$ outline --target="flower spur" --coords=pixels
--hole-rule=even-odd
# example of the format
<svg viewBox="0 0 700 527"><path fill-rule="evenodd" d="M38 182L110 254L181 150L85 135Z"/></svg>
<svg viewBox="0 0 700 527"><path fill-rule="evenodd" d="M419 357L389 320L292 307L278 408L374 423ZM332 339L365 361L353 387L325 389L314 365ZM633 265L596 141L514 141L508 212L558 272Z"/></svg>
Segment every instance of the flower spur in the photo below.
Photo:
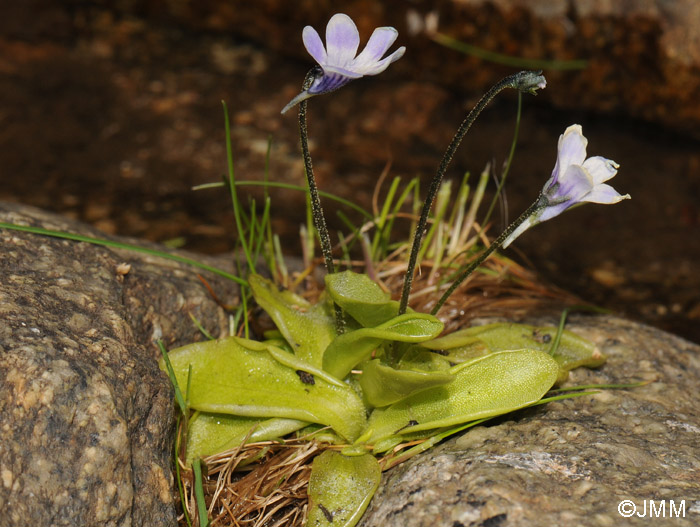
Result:
<svg viewBox="0 0 700 527"><path fill-rule="evenodd" d="M382 58L398 36L398 31L392 27L380 27L375 29L363 51L356 56L360 41L359 33L355 24L349 16L339 13L332 17L326 26L326 44L325 48L317 31L309 25L303 29L303 41L307 50L320 66L320 70L310 87L303 91L291 100L282 110L283 114L298 103L313 96L333 91L358 78L368 75L376 75L382 72L392 63L402 57L405 51L404 45L386 57Z"/></svg>

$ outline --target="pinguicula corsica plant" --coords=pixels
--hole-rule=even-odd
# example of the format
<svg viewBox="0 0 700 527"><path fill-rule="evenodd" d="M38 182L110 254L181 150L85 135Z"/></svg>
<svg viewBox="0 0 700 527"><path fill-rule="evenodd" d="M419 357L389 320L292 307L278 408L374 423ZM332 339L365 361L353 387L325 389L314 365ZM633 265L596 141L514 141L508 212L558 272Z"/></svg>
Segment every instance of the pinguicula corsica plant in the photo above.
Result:
<svg viewBox="0 0 700 527"><path fill-rule="evenodd" d="M412 280L436 196L439 203L443 177L457 148L481 111L501 91L508 88L531 94L547 85L541 72L519 72L500 81L485 94L463 121L438 167L416 222L403 284L395 298L368 275L348 269L338 272L314 176L307 136L307 102L312 96L328 93L366 75L377 75L405 54L403 46L385 57L398 35L393 27L376 28L363 51L357 55L360 38L354 22L345 14L335 14L327 25L325 46L313 27L303 28L303 43L318 64L305 76L301 92L284 108L283 113L298 103L301 143L314 225L326 264L325 291L312 302L249 269L247 283L254 300L276 326L253 339L235 336L196 343L168 352L163 361L183 393L181 405L187 416L185 462L199 468L199 459L232 449L239 453L246 443L272 441L298 445L300 440L316 446L308 482L307 526L352 526L360 519L380 481L381 472L426 449L446 437L494 417L559 397L548 393L556 383L564 381L572 367L599 367L606 359L592 343L561 328L498 323L462 329L442 335L444 324L436 315L454 290L498 248L509 244L526 229L582 202L615 203L625 198L604 182L615 176L618 164L601 157L586 158L586 142L579 125L570 126L560 138L556 164L551 176L533 204L497 238L451 274L451 283L437 286L431 314L410 309ZM220 509L236 509L234 497ZM269 514L280 513L272 503Z"/></svg>

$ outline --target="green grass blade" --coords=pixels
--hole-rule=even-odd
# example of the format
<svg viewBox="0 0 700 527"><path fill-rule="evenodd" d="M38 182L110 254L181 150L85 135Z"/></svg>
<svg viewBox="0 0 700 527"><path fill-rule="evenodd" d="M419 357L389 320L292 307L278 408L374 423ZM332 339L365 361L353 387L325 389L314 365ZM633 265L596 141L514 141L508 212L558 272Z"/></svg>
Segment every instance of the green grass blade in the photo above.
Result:
<svg viewBox="0 0 700 527"><path fill-rule="evenodd" d="M222 102L224 113L225 126L226 146L228 173L228 179L231 196L234 215L239 240L244 252L247 262L249 270L254 270L255 268L249 248L246 239L240 215L241 209L236 190L235 174L234 170L229 118L228 110L225 101Z"/></svg>
<svg viewBox="0 0 700 527"><path fill-rule="evenodd" d="M648 381L641 381L633 383L623 384L597 384L581 385L566 387L560 387L550 390L549 394L554 393L582 390L592 390L615 389L625 389L641 387L652 382L647 380Z"/></svg>
<svg viewBox="0 0 700 527"><path fill-rule="evenodd" d="M239 277L220 269L204 264L193 259L162 251L152 249L131 244L98 238L37 227L0 222L0 228L4 228L13 230L75 241L83 242L108 247L133 251L175 261L208 271L233 281L243 286L247 286L247 281Z"/></svg>
<svg viewBox="0 0 700 527"><path fill-rule="evenodd" d="M293 190L309 194L308 187L282 182L244 180L234 182L236 187L247 186L259 186L273 188L279 188L289 190ZM372 214L353 202L343 198L327 192L319 190L320 196L340 203L352 209L361 214L367 219L371 220L373 218ZM200 190L212 188L218 188L224 186L225 183L215 182L195 186L192 190Z"/></svg>
<svg viewBox="0 0 700 527"><path fill-rule="evenodd" d="M473 194L470 206L465 219L461 231L458 246L462 247L466 244L475 221L477 212L480 205L481 204L490 175L490 166L487 166L482 172Z"/></svg>
<svg viewBox="0 0 700 527"><path fill-rule="evenodd" d="M190 318L202 335L203 335L209 340L214 340L214 337L206 330L198 319L190 312L188 312L188 314Z"/></svg>
<svg viewBox="0 0 700 527"><path fill-rule="evenodd" d="M192 527L192 523L187 509L185 506L185 494L180 469L180 464L178 458L178 454L180 449L181 433L177 433L174 444L174 461L178 490L184 516L187 523L188 527ZM175 429L179 431L180 429L180 424L182 416L178 415Z"/></svg>
<svg viewBox="0 0 700 527"><path fill-rule="evenodd" d="M262 252L271 272L273 271L272 266L270 266L270 261L273 256L270 252L264 253L263 248L268 240L268 232L271 230L270 225L270 218L271 200L268 195L265 199L262 216L259 222L256 221L257 231L257 236L254 252L254 260L258 261ZM267 246L272 247L269 243Z"/></svg>
<svg viewBox="0 0 700 527"><path fill-rule="evenodd" d="M584 69L588 66L588 61L583 59L565 60L529 59L498 53L465 43L442 33L437 32L431 35L432 40L441 45L468 55L473 56L485 61L521 69L537 70L541 69L546 70L577 70Z"/></svg>
<svg viewBox="0 0 700 527"><path fill-rule="evenodd" d="M406 201L414 188L417 188L419 182L418 178L412 178L409 182L396 202L392 212L389 216L385 231L387 234L387 243L384 249L384 256L391 250L393 245L389 244L391 234L395 220L398 214L403 207ZM402 242L397 245L400 245L407 242Z"/></svg>
<svg viewBox="0 0 700 527"><path fill-rule="evenodd" d="M248 298L247 291L241 295L242 299L243 318L244 324L244 335L247 340L249 336L249 329L248 304L247 306Z"/></svg>
<svg viewBox="0 0 700 527"><path fill-rule="evenodd" d="M500 181L499 182L493 198L482 223L482 225L486 226L491 217L493 211L500 196L510 169L518 139L521 119L522 103L522 92L518 91L518 103L516 115L516 120L514 133L508 158Z"/></svg>
<svg viewBox="0 0 700 527"><path fill-rule="evenodd" d="M448 256L453 256L457 253L459 246L459 240L462 226L466 210L466 207L471 188L468 182L470 173L466 171L461 182L450 219L448 224L451 226L450 243L447 250Z"/></svg>
<svg viewBox="0 0 700 527"><path fill-rule="evenodd" d="M438 229L438 225L442 222L446 212L449 201L449 197L451 192L451 181L447 180L441 184L437 194L435 205L435 211L432 224L429 229L423 241L422 246L417 259L417 266L424 258L426 253L430 255L435 253L435 247L433 243L433 239Z"/></svg>
<svg viewBox="0 0 700 527"><path fill-rule="evenodd" d="M188 412L188 407L179 386L166 349L162 341L158 340L157 342L163 358L169 378L174 390L176 400L180 408L182 415L186 417Z"/></svg>
<svg viewBox="0 0 700 527"><path fill-rule="evenodd" d="M384 201L379 217L375 221L377 231L372 242L371 255L373 259L378 260L382 257L378 252L380 244L384 250L388 242L389 234L385 229L389 212L400 182L400 178L396 176L393 180L387 195Z"/></svg>
<svg viewBox="0 0 700 527"><path fill-rule="evenodd" d="M209 527L209 522L205 499L204 495L202 474L201 463L201 459L196 459L193 463L193 469L195 482L194 483L195 498L197 506L199 519L199 527Z"/></svg>
<svg viewBox="0 0 700 527"><path fill-rule="evenodd" d="M281 279L281 283L284 287L288 287L289 279L289 275L288 271L281 248L280 238L276 233L273 238L273 250L274 256L275 266L279 273L272 275Z"/></svg>
<svg viewBox="0 0 700 527"><path fill-rule="evenodd" d="M452 428L445 429L428 438L423 442L409 449L395 457L390 457L387 461L383 463L382 470L385 471L427 450L446 438L460 432L494 418L495 417L489 417L474 421Z"/></svg>
<svg viewBox="0 0 700 527"><path fill-rule="evenodd" d="M405 461L410 458L427 450L436 444L450 436L493 419L497 418L504 414L489 417L470 422L453 428L439 429L435 435L431 436L421 443L415 446L395 457L390 457L383 465L382 469L387 470ZM616 388L621 387L634 387L637 385L590 385L586 386L570 387L571 390L577 389L586 390L580 392L563 394L554 396L544 397L538 401L527 406L525 408L533 406L542 405L551 402L594 394L600 392L587 390L589 388L604 388L608 386Z"/></svg>

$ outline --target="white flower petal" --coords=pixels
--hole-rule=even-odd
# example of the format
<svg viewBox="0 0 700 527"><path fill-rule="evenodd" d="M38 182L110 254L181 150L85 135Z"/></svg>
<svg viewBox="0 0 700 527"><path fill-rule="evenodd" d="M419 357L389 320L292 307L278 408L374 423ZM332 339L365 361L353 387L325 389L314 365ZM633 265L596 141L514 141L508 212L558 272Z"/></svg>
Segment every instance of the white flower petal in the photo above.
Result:
<svg viewBox="0 0 700 527"><path fill-rule="evenodd" d="M612 186L605 184L599 184L587 195L581 200L583 201L604 204L612 204L617 203L625 199L630 199L630 194L623 195L619 194Z"/></svg>
<svg viewBox="0 0 700 527"><path fill-rule="evenodd" d="M595 156L587 159L582 165L589 173L594 183L599 184L609 180L617 174L618 164L611 160L599 156Z"/></svg>
<svg viewBox="0 0 700 527"><path fill-rule="evenodd" d="M398 36L398 31L392 27L380 27L375 29L364 49L353 61L353 69L362 69L367 68L373 65L381 59L394 42Z"/></svg>
<svg viewBox="0 0 700 527"><path fill-rule="evenodd" d="M553 174L564 174L570 165L581 165L586 158L586 152L587 140L582 133L582 129L580 125L570 125L559 138L557 160Z"/></svg>
<svg viewBox="0 0 700 527"><path fill-rule="evenodd" d="M306 26L303 30L302 37L304 45L308 52L316 61L321 66L327 62L327 54L318 32L312 26Z"/></svg>
<svg viewBox="0 0 700 527"><path fill-rule="evenodd" d="M404 55L406 48L402 46L392 53L392 54L381 60L370 64L363 69L356 66L354 68L357 72L363 75L376 75L382 72L392 63L399 59Z"/></svg>
<svg viewBox="0 0 700 527"><path fill-rule="evenodd" d="M327 64L335 66L346 67L354 60L360 42L359 31L350 17L340 13L333 16L328 23L326 29Z"/></svg>

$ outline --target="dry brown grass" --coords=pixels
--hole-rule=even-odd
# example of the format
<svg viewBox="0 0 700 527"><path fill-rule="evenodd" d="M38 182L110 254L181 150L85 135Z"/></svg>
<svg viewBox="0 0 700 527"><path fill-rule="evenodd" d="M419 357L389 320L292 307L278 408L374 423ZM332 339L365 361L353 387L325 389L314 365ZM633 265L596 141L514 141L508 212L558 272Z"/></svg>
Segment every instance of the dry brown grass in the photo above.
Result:
<svg viewBox="0 0 700 527"><path fill-rule="evenodd" d="M324 447L318 443L301 439L292 439L282 442L261 442L248 444L201 460L207 467L203 485L211 526L262 527L290 527L303 525L306 516L307 490L312 460ZM198 525L194 497L194 479L192 471L186 468L180 459L182 480L185 490L186 503L182 505L188 510L194 525ZM179 526L187 525L184 514L179 519Z"/></svg>

